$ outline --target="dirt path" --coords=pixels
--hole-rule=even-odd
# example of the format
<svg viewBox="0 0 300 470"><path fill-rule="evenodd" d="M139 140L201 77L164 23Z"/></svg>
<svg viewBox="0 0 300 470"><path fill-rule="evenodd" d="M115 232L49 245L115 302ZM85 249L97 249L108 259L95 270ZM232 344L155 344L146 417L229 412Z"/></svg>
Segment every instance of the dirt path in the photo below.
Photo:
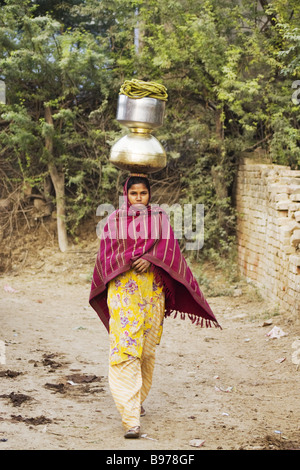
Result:
<svg viewBox="0 0 300 470"><path fill-rule="evenodd" d="M158 350L153 387L145 404L147 413L142 420L142 432L144 437L139 440L125 440L119 417L108 388L108 336L97 316L88 304L92 256L76 252L67 256L60 254L40 257L34 266L28 266L15 274L0 277L0 384L0 450L90 449L125 450L150 449L190 451L224 449L300 449L300 420L299 383L300 371L295 363L295 343L300 336L300 327L259 298L253 288L245 288L242 295L208 298L209 302L224 330L195 328L188 320L168 319L165 323L163 339ZM275 326L279 327L287 334L281 338L271 339L265 335ZM201 447L193 447L191 440L205 441ZM267 320L272 320L267 326L262 326Z"/></svg>

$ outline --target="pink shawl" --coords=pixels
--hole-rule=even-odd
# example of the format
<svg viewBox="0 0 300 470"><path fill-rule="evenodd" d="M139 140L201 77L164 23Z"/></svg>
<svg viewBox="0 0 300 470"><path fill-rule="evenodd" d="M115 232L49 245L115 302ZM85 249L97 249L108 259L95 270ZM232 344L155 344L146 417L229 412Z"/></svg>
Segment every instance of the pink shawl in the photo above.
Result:
<svg viewBox="0 0 300 470"><path fill-rule="evenodd" d="M131 206L126 202L120 209L113 212L108 218L100 239L100 243L93 274L89 302L109 332L109 310L107 304L107 289L109 281L131 268L131 263L138 258L142 257L150 262L155 275L156 281L163 285L166 299L165 304L165 316L181 314L181 318L189 317L192 322L209 328L212 324L221 328L204 296L185 259L181 252L178 242L175 237L167 215L159 206ZM124 195L127 202L127 181L124 187Z"/></svg>

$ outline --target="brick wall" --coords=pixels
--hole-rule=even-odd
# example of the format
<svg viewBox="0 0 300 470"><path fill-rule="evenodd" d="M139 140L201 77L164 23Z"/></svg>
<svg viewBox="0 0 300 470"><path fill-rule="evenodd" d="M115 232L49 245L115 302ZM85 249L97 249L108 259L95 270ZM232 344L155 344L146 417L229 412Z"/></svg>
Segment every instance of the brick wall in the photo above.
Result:
<svg viewBox="0 0 300 470"><path fill-rule="evenodd" d="M238 239L238 261L242 274L256 285L265 297L279 306L280 311L292 313L298 321L300 317L300 170L291 170L290 167L257 163L250 159L245 158L240 163L237 176L236 197L236 204L238 215L237 229Z"/></svg>

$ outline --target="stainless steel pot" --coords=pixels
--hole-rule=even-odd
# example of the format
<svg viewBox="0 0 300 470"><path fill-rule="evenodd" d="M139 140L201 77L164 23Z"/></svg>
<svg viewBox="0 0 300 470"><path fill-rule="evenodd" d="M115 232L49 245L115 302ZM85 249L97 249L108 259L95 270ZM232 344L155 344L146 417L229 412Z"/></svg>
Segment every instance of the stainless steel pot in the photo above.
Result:
<svg viewBox="0 0 300 470"><path fill-rule="evenodd" d="M158 99L145 97L145 98L136 99L130 98L125 95L119 95L117 113L116 118L119 123L129 128L138 128L155 129L159 127L163 124L163 120L165 108L165 102Z"/></svg>

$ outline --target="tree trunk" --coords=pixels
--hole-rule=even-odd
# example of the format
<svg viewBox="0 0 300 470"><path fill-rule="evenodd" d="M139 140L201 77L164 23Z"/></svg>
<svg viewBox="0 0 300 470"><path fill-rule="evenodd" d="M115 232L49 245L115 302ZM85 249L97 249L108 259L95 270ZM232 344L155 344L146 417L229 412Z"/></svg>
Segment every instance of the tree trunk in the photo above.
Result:
<svg viewBox="0 0 300 470"><path fill-rule="evenodd" d="M52 182L55 190L56 200L57 222L58 238L58 242L60 250L64 253L68 248L68 244L66 223L65 196L65 175L63 171L59 171L53 163L49 163L48 167ZM52 136L46 136L45 141L45 145L50 155L53 155L53 141ZM47 123L53 126L53 121L50 107L45 107L45 119Z"/></svg>

